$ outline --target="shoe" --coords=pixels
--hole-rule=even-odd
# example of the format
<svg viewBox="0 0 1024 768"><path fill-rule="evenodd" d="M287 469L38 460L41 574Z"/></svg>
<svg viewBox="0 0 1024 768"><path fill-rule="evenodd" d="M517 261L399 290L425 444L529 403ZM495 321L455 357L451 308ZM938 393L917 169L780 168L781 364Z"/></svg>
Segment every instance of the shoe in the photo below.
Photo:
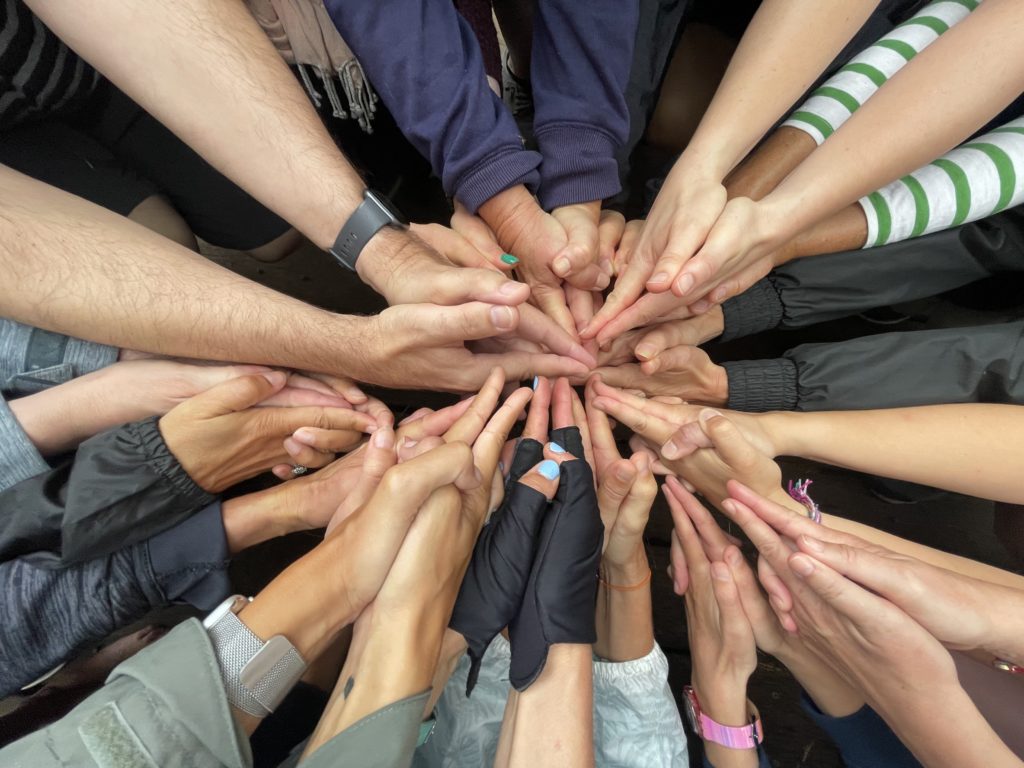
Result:
<svg viewBox="0 0 1024 768"><path fill-rule="evenodd" d="M534 113L534 105L530 80L517 76L511 70L508 55L506 54L505 63L502 69L503 100L517 120L532 120Z"/></svg>

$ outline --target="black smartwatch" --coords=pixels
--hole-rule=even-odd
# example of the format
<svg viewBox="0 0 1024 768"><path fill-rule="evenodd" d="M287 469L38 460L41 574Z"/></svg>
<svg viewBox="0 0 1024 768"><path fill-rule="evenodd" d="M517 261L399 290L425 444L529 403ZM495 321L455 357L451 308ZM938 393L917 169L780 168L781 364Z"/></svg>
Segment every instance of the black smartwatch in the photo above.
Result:
<svg viewBox="0 0 1024 768"><path fill-rule="evenodd" d="M362 202L345 223L329 251L340 264L350 270L355 271L357 261L362 250L369 241L382 227L389 226L403 230L408 228L408 223L393 204L383 195L368 189L364 193Z"/></svg>

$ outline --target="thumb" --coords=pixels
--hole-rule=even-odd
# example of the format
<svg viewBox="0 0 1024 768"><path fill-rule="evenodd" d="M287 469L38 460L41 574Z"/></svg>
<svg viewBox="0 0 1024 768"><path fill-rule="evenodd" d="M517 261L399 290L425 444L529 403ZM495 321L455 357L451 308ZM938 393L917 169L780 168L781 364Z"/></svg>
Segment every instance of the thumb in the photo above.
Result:
<svg viewBox="0 0 1024 768"><path fill-rule="evenodd" d="M284 388L288 379L287 373L280 371L268 371L263 373L234 378L217 385L191 398L190 402L197 415L208 418L245 410L257 405Z"/></svg>
<svg viewBox="0 0 1024 768"><path fill-rule="evenodd" d="M428 305L410 306L406 318L407 328L418 336L421 343L437 346L487 338L508 333L516 329L519 323L518 308L477 302L469 302L449 307Z"/></svg>

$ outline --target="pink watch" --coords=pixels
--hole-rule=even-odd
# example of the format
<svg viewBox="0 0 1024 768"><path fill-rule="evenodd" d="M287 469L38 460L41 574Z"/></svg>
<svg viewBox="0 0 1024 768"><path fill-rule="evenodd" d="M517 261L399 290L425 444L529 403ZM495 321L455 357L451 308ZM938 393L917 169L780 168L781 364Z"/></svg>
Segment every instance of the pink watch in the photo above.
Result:
<svg viewBox="0 0 1024 768"><path fill-rule="evenodd" d="M694 689L690 686L684 686L684 702L688 720L691 726L700 738L728 748L739 749L753 749L764 741L762 724L756 708L750 703L750 725L738 727L726 726L715 721L702 712Z"/></svg>

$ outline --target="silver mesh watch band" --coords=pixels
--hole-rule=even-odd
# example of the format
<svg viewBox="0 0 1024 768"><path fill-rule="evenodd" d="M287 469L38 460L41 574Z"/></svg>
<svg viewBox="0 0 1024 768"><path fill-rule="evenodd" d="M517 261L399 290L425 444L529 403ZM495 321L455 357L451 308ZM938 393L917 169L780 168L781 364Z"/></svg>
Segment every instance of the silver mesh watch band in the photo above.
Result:
<svg viewBox="0 0 1024 768"><path fill-rule="evenodd" d="M302 675L307 665L294 647L284 636L276 635L265 642L258 637L235 615L249 599L237 594L224 601L204 622L216 654L229 704L251 715L262 718L273 712Z"/></svg>

